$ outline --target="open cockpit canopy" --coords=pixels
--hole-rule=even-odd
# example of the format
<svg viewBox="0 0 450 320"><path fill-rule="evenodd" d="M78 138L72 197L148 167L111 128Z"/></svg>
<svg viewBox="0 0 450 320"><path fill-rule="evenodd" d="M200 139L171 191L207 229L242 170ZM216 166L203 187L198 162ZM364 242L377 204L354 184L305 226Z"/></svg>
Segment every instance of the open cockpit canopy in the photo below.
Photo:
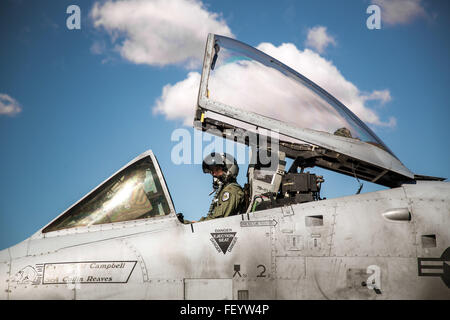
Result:
<svg viewBox="0 0 450 320"><path fill-rule="evenodd" d="M226 129L242 129L257 132L261 128L277 132L280 137L279 149L285 152L286 156L296 160L300 163L306 163L339 172L390 187L395 187L406 181L414 180L414 176L364 122L333 96L301 74L272 57L250 46L231 38L210 34L206 46L197 109L194 120L194 127L205 131L212 128L217 129L227 138Z"/></svg>

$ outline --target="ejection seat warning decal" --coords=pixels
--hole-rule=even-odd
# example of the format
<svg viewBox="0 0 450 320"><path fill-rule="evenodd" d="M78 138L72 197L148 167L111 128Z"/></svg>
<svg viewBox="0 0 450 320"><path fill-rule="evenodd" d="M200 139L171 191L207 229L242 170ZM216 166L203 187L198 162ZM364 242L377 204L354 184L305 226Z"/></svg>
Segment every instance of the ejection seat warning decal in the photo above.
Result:
<svg viewBox="0 0 450 320"><path fill-rule="evenodd" d="M91 283L127 283L133 271L137 261L93 261L89 262L78 262L54 263L44 264L43 279L43 284Z"/></svg>
<svg viewBox="0 0 450 320"><path fill-rule="evenodd" d="M223 252L223 254L226 254L226 252L231 252L232 249L237 241L236 232L232 232L232 230L230 229L217 229L216 228L215 233L211 233L212 238L210 239L213 244L218 252Z"/></svg>

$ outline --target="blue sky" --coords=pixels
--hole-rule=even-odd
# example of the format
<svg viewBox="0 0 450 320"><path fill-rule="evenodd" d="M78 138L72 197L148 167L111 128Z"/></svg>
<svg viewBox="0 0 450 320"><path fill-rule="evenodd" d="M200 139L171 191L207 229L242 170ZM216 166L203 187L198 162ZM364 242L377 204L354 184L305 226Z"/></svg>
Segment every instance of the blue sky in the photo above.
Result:
<svg viewBox="0 0 450 320"><path fill-rule="evenodd" d="M207 32L228 31L237 39L254 46L267 42L277 47L285 43L293 44L298 51L313 50L325 62L337 69L342 77L357 88L360 100L376 92L388 94L386 101L379 98L364 100L365 108L373 111L384 124L394 117L395 123L388 125L368 124L406 166L415 173L433 176L450 177L449 152L450 51L449 24L450 4L446 1L401 0L399 4L412 4L413 10L406 12L381 0L325 1L202 1L172 0L186 6L194 6L199 14L208 13L204 24L195 27L185 15L187 10L174 10L167 15L186 26L161 25L152 13L148 12L148 36L132 26L137 22L124 15L119 22L111 19L103 1L46 1L7 0L0 3L0 187L0 250L13 245L29 237L133 158L151 148L159 160L177 211L194 220L206 214L210 202L211 178L201 172L201 165L175 165L171 159L171 151L177 142L170 141L173 131L178 128L193 130L183 124L183 115L169 119L169 113L157 113L153 111L158 99L164 103L162 96L164 86L183 82L189 73L199 70L183 61L183 54L192 61L203 54ZM338 179L337 175L321 171L326 180L322 195L329 197L354 194L358 187L357 182L350 178ZM177 45L168 53L180 53L181 60L169 61L170 54L143 50L145 55L138 55L138 50L122 51L126 39L143 48L161 48L168 43ZM376 2L382 9L381 30L368 30L366 8ZM73 3L81 8L81 30L69 30L66 26L66 8ZM314 27L325 27L325 35L334 40L322 42L323 48L307 42L308 35ZM378 186L365 183L364 191L380 190ZM241 167L239 182L244 184L246 168ZM99 13L97 17L91 14L96 3ZM126 5L136 5L135 0Z"/></svg>

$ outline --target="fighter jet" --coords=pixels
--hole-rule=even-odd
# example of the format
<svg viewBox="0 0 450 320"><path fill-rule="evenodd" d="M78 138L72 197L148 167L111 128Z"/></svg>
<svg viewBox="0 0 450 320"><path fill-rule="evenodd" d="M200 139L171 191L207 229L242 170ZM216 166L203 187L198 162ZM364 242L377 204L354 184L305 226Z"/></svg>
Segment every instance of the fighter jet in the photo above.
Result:
<svg viewBox="0 0 450 320"><path fill-rule="evenodd" d="M252 153L252 160L247 170L246 210L240 214L187 225L176 211L162 172L155 155L149 150L136 157L25 241L0 252L0 299L227 299L231 300L284 299L450 299L450 184L442 178L413 174L364 122L328 92L301 74L272 57L242 42L210 33L207 39L193 127L248 146ZM311 172L316 167L384 186L384 190L330 199L321 198L320 191L327 178ZM249 82L245 88L236 86L236 76ZM267 90L272 97L261 99L260 90Z"/></svg>

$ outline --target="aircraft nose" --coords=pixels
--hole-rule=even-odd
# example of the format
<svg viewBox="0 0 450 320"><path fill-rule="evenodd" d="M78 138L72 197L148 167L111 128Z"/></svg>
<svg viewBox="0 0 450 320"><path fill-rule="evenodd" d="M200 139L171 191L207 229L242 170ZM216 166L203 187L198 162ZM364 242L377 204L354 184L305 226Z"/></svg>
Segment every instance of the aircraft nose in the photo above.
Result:
<svg viewBox="0 0 450 320"><path fill-rule="evenodd" d="M8 284L10 268L10 258L9 253L7 249L0 251L0 300L4 300L8 299L9 296L8 291Z"/></svg>

